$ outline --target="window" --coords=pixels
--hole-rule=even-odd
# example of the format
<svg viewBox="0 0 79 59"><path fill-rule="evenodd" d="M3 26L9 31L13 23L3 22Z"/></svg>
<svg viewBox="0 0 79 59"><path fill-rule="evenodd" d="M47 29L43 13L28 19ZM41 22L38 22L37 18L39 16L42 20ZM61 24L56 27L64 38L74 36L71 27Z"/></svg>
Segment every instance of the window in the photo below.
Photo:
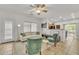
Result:
<svg viewBox="0 0 79 59"><path fill-rule="evenodd" d="M30 28L31 30L30 25L31 27L30 23L26 23L25 21L24 26L24 32L30 32Z"/></svg>
<svg viewBox="0 0 79 59"><path fill-rule="evenodd" d="M37 32L37 24L33 23L31 23L31 32Z"/></svg>
<svg viewBox="0 0 79 59"><path fill-rule="evenodd" d="M5 24L5 39L12 39L12 22L8 21L6 21Z"/></svg>
<svg viewBox="0 0 79 59"><path fill-rule="evenodd" d="M75 32L76 26L76 24L66 24L65 27L66 30L70 32Z"/></svg>
<svg viewBox="0 0 79 59"><path fill-rule="evenodd" d="M37 24L35 23L31 23L25 22L24 25L24 32L37 32Z"/></svg>

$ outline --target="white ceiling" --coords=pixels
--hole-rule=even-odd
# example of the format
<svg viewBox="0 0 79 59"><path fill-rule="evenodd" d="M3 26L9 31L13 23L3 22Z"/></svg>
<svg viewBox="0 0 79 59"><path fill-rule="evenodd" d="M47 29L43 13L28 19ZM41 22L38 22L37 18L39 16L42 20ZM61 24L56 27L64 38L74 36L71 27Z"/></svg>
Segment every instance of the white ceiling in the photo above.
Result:
<svg viewBox="0 0 79 59"><path fill-rule="evenodd" d="M60 17L58 16L66 17L70 17L70 14L73 13L76 15L76 13L79 13L79 5L75 4L71 5L72 4L63 4L65 5L61 4L57 4L59 5L51 5L48 7L49 11L48 15L51 14L53 18L54 17Z"/></svg>
<svg viewBox="0 0 79 59"><path fill-rule="evenodd" d="M19 13L25 15L27 15L40 18L49 18L47 19L51 18L49 19L54 18L59 18L61 16L64 18L71 18L71 14L74 13L75 17L77 17L78 19L79 15L79 5L77 4L49 4L47 5L48 9L48 11L45 15L45 13L40 15L41 16L39 16L35 14L34 15L30 13L29 9L30 10L33 8L29 6L31 5L25 4L12 4L14 5L10 4L5 5L7 4L2 4L4 5L0 5L0 11L10 12L15 13Z"/></svg>

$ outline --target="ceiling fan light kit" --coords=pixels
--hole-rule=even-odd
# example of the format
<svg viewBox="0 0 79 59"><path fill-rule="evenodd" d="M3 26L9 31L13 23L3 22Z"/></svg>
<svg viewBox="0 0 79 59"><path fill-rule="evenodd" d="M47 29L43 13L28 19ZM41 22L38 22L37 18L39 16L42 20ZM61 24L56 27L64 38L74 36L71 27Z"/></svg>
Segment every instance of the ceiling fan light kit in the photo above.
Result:
<svg viewBox="0 0 79 59"><path fill-rule="evenodd" d="M42 13L47 13L48 10L46 5L44 4L34 4L33 6L32 4L32 9L33 7L32 11L35 12L39 15Z"/></svg>

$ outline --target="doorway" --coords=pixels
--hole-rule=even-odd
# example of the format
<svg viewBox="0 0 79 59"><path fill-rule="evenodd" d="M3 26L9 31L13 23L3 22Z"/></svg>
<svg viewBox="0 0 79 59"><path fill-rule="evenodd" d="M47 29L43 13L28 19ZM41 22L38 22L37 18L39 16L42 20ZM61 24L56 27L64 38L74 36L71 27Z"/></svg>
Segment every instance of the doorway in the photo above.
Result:
<svg viewBox="0 0 79 59"><path fill-rule="evenodd" d="M74 39L76 36L76 24L74 23L70 23L72 24L65 24L65 29L67 32L67 40L69 38Z"/></svg>
<svg viewBox="0 0 79 59"><path fill-rule="evenodd" d="M66 51L65 49L66 53L67 54L76 54L77 50L75 49L77 49L76 44L77 43L76 36L76 24L72 23L73 24L65 24L65 29L67 32L66 45L65 43L66 47Z"/></svg>

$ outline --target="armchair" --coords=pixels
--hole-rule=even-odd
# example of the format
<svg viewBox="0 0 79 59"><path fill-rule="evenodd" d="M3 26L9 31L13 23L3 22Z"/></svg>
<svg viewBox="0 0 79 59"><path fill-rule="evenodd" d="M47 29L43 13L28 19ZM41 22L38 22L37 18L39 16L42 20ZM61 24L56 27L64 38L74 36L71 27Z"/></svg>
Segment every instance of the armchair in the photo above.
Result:
<svg viewBox="0 0 79 59"><path fill-rule="evenodd" d="M58 41L59 43L60 39L60 36L59 35L55 33L55 35L54 33L52 37L52 35L48 36L48 38L47 38L49 42L55 43L54 44L55 48Z"/></svg>
<svg viewBox="0 0 79 59"><path fill-rule="evenodd" d="M42 41L42 37L35 35L37 36L32 36L27 39L27 52L29 55L33 55L39 53L41 54L41 47Z"/></svg>

